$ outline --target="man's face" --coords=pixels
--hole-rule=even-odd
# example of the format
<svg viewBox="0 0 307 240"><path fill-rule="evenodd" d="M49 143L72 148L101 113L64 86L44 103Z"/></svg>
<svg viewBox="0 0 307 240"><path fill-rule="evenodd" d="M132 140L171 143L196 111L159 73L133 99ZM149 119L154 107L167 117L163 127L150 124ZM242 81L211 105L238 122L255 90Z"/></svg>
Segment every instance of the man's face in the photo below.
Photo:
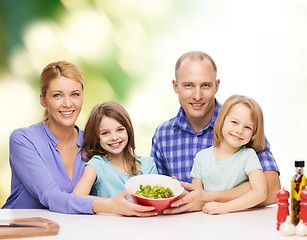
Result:
<svg viewBox="0 0 307 240"><path fill-rule="evenodd" d="M173 86L174 90L178 95L179 101L186 114L188 122L190 123L192 127L193 123L198 123L204 120L206 125L210 120L215 107L215 95L218 90L219 85L219 81L216 77L216 73L213 68L212 64L207 60L190 60L181 64L178 74L178 79L173 81Z"/></svg>

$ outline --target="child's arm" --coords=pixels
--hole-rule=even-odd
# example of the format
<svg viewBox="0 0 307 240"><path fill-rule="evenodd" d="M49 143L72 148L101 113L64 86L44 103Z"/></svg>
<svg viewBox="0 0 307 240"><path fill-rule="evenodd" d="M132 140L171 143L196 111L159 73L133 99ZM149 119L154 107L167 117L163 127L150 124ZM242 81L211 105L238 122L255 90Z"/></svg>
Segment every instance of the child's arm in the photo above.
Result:
<svg viewBox="0 0 307 240"><path fill-rule="evenodd" d="M83 174L81 178L74 188L73 192L80 196L89 196L90 191L96 179L96 172L94 168L88 165L86 166L85 166Z"/></svg>
<svg viewBox="0 0 307 240"><path fill-rule="evenodd" d="M225 213L238 211L250 208L262 202L266 199L267 195L267 188L265 176L262 170L258 169L250 172L248 176L249 176L249 181L251 189L245 194L233 200L224 203L218 202L210 202L205 204L203 208L203 212L210 214L221 214Z"/></svg>
<svg viewBox="0 0 307 240"><path fill-rule="evenodd" d="M89 195L92 186L96 180L97 175L95 169L89 165L86 165L82 177L76 185L73 192L81 196L86 197L95 198L92 205L92 209L94 213L113 213L121 215L130 216L136 216L145 217L157 215L157 212L154 212L155 208L151 206L143 206L130 201L126 197L132 194L129 190L125 190L121 192L110 198L103 198Z"/></svg>
<svg viewBox="0 0 307 240"><path fill-rule="evenodd" d="M202 180L194 178L192 180L192 186L193 184L196 188L200 188L203 189L203 187Z"/></svg>

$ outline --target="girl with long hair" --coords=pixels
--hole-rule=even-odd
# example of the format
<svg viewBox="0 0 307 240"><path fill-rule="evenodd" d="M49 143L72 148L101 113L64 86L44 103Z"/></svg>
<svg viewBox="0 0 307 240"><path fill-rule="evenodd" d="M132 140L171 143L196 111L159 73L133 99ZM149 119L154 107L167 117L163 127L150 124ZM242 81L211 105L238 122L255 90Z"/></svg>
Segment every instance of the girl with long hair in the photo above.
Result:
<svg viewBox="0 0 307 240"><path fill-rule="evenodd" d="M133 125L127 112L121 105L114 102L105 102L94 107L87 122L84 132L84 141L82 147L82 158L87 161L83 175L73 191L79 196L89 195L93 195L105 198L109 198L125 189L125 183L129 178L139 174L146 174L157 173L156 165L151 157L137 157L135 153L135 146Z"/></svg>

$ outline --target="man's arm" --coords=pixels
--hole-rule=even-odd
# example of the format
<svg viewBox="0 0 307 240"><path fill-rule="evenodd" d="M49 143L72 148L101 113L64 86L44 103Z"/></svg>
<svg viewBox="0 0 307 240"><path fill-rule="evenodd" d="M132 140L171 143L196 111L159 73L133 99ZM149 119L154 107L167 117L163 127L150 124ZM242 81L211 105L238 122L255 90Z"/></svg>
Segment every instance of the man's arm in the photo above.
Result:
<svg viewBox="0 0 307 240"><path fill-rule="evenodd" d="M167 214L173 214L177 213L186 212L201 211L205 203L213 201L217 201L224 202L232 200L241 196L248 192L251 188L248 182L240 185L237 187L232 189L216 192L205 192L204 190L197 187L191 184L185 182L181 182L182 186L190 192L185 191L179 199L175 201L171 204L171 208L169 208L162 213Z"/></svg>
<svg viewBox="0 0 307 240"><path fill-rule="evenodd" d="M277 191L281 188L279 176L279 170L276 162L270 150L270 145L267 139L265 139L266 143L265 148L263 151L257 153L259 159L263 169L266 178L267 184L267 199L263 202L258 205L259 206L265 206L276 203L278 200L277 195Z"/></svg>
<svg viewBox="0 0 307 240"><path fill-rule="evenodd" d="M277 193L281 188L281 186L278 172L274 171L265 171L264 173L266 178L267 186L267 199L263 202L256 206L262 207L260 206L265 206L276 203L278 202Z"/></svg>
<svg viewBox="0 0 307 240"><path fill-rule="evenodd" d="M177 213L186 212L201 211L203 206L206 202L210 202L214 201L219 202L225 202L230 201L239 197L247 193L251 188L249 182L240 185L234 188L227 190L215 192L205 192L204 190L197 188L191 184L182 182L182 186L190 192L183 194L178 200L174 201L171 205L172 207L164 211L165 214L173 214ZM277 192L280 188L280 183L279 176L278 172L274 171L265 171L264 173L266 178L267 186L267 199L263 202L256 206L260 207L265 206L276 203L278 200L277 196Z"/></svg>
<svg viewBox="0 0 307 240"><path fill-rule="evenodd" d="M226 213L239 211L247 209L255 206L265 200L267 196L267 185L265 176L262 170L256 169L249 173L249 181L251 188L247 193L233 200L225 202L210 202L205 204L203 208L203 213L214 214L222 214Z"/></svg>
<svg viewBox="0 0 307 240"><path fill-rule="evenodd" d="M267 196L266 200L256 206L261 207L276 203L278 202L277 193L277 191L281 188L279 176L278 172L272 170L270 171L266 171L264 172L266 180L267 186ZM225 202L230 201L239 197L243 195L251 189L248 181L247 183L242 184L235 188L223 191L215 192L208 193L207 196L208 200L211 201Z"/></svg>

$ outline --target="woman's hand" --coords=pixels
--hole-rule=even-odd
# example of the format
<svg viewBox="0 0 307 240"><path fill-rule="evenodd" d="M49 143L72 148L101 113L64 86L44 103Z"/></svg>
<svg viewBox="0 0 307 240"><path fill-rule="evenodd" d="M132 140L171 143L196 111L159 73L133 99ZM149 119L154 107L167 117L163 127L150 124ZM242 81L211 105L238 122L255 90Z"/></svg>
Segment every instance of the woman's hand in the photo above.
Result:
<svg viewBox="0 0 307 240"><path fill-rule="evenodd" d="M158 214L153 206L146 206L140 205L126 199L126 196L133 194L128 190L124 190L111 198L107 199L101 198L94 200L93 205L93 211L96 213L113 213L126 216L133 216L146 217L158 215Z"/></svg>

